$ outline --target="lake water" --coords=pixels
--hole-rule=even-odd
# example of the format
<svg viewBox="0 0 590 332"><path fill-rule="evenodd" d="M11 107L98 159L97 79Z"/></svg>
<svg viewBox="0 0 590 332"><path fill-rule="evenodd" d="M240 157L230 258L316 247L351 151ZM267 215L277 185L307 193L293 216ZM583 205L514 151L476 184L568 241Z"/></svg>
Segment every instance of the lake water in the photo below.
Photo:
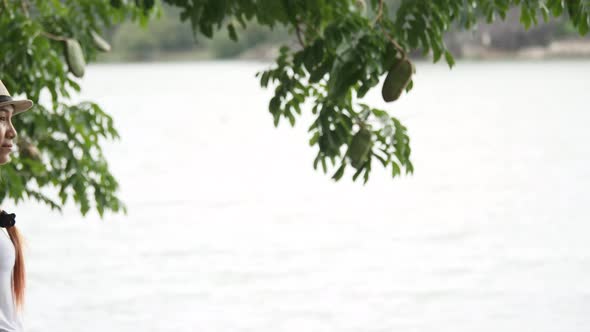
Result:
<svg viewBox="0 0 590 332"><path fill-rule="evenodd" d="M366 98L370 103L391 111L410 129L416 174L395 180L377 167L367 185L351 182L349 172L339 184L311 167L316 152L307 145L310 116L301 117L295 129L284 123L276 130L266 106L272 92L259 88L254 74L268 65L244 62L100 65L90 67L83 81L83 98L98 101L114 118L123 139L104 146L113 172L122 184L120 194L128 207L129 215L107 215L102 221L94 213L83 219L71 205L62 215L30 202L14 208L27 241L28 295L24 322L29 331L175 331L262 331L424 331L433 332L512 331L559 332L590 331L590 144L590 61L567 62L461 63L451 71L443 65L418 64L414 91L396 103L384 105L377 90Z"/></svg>

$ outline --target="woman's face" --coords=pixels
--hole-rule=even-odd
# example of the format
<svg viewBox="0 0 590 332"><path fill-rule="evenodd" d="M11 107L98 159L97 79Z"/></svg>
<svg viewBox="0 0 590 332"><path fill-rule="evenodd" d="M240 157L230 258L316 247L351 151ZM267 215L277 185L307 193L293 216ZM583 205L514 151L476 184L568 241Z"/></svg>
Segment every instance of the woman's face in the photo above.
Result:
<svg viewBox="0 0 590 332"><path fill-rule="evenodd" d="M4 164L10 161L10 154L13 150L14 140L17 135L16 131L12 123L12 117L14 109L12 105L7 105L3 106L0 106L0 164Z"/></svg>

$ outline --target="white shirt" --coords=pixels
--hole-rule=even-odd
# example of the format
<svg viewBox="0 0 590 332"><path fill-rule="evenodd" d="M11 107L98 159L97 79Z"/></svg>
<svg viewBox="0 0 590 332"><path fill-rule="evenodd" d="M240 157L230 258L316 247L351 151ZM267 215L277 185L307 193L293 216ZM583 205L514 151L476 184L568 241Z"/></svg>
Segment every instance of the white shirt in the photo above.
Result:
<svg viewBox="0 0 590 332"><path fill-rule="evenodd" d="M0 311L0 332L23 332L23 327L16 309L11 285L12 283L12 273L15 262L15 249L5 228L0 228Z"/></svg>

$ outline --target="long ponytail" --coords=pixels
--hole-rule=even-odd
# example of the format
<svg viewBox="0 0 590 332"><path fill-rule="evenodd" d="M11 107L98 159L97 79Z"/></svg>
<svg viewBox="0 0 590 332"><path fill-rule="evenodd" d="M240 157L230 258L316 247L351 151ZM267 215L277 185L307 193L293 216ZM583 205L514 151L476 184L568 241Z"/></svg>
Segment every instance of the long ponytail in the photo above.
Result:
<svg viewBox="0 0 590 332"><path fill-rule="evenodd" d="M25 269L23 251L24 240L21 234L15 226L9 227L7 229L10 238L15 248L15 264L13 269L12 280L12 290L16 306L21 311L24 305L25 283Z"/></svg>

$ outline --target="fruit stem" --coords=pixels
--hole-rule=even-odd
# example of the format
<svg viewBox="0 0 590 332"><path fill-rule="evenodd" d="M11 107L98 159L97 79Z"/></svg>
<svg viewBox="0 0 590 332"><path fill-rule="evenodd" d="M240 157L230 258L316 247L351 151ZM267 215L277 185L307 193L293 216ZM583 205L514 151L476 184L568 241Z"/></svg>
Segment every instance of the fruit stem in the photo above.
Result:
<svg viewBox="0 0 590 332"><path fill-rule="evenodd" d="M58 41L66 41L67 39L67 38L55 35L45 31L42 31L41 34L50 39Z"/></svg>
<svg viewBox="0 0 590 332"><path fill-rule="evenodd" d="M381 26L381 28L384 34L387 38L402 55L402 59L406 59L407 57L407 55L403 48L395 41L383 26Z"/></svg>

